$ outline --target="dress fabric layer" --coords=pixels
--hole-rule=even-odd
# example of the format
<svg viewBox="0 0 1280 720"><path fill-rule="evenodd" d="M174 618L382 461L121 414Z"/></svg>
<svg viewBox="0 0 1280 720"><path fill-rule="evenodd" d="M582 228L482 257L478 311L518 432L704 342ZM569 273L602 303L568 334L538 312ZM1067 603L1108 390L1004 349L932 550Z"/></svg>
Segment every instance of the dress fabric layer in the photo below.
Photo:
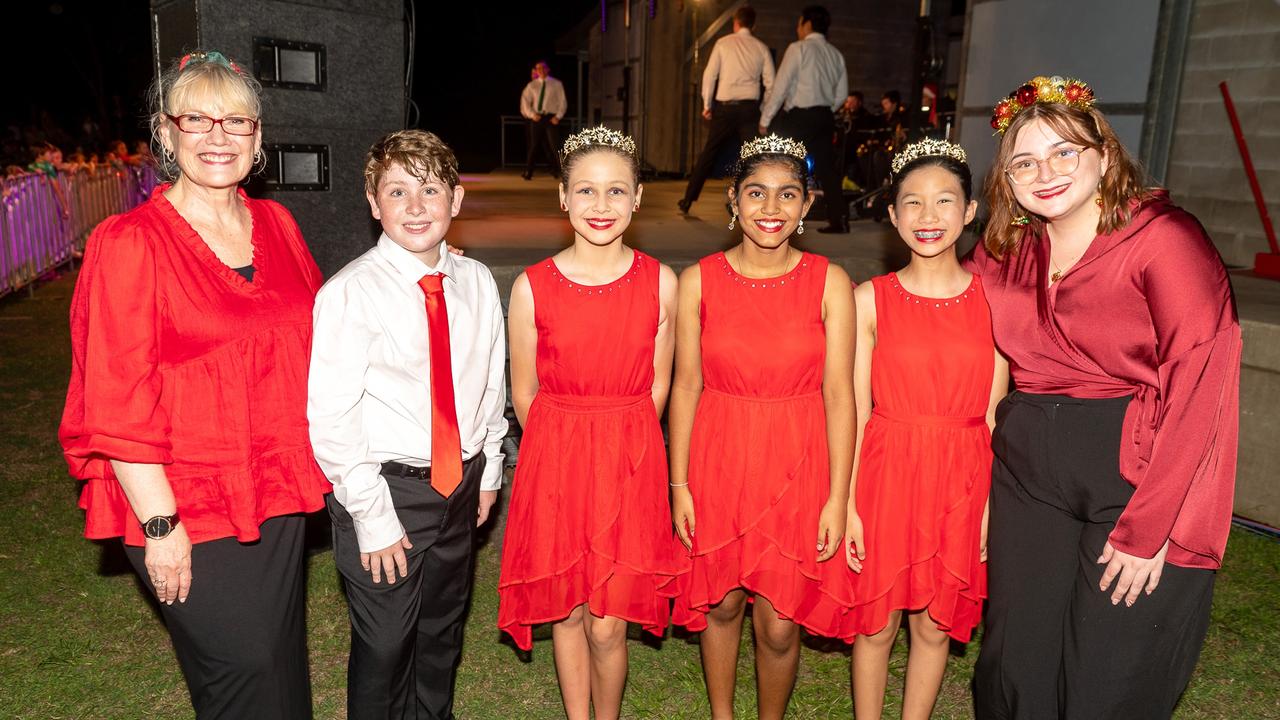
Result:
<svg viewBox="0 0 1280 720"><path fill-rule="evenodd" d="M792 272L778 278L754 279L739 275L720 252L701 260L702 303L700 308L703 388L694 420L688 476L697 520L690 567L675 606L673 621L695 632L706 628L706 613L737 587L767 598L780 614L818 635L838 637L842 617L851 601L846 567L840 557L818 564L815 552L819 515L829 495L829 460L822 386L825 352L822 300L828 260L806 253Z"/></svg>
<svg viewBox="0 0 1280 720"><path fill-rule="evenodd" d="M660 637L667 626L676 579L687 563L671 528L664 440L652 399L654 346L659 317L659 263L636 250L632 266L624 276L604 286L583 286L563 276L550 258L525 270L534 296L539 389L528 414L516 469L502 555L498 625L525 651L532 647L532 625L565 619L574 608L585 603L593 615L623 618Z"/></svg>
<svg viewBox="0 0 1280 720"><path fill-rule="evenodd" d="M986 567L980 560L981 521L990 486L992 456L986 416L994 371L994 348L988 306L977 275L962 295L943 299L913 296L902 288L895 274L872 278L876 311L876 339L871 370L873 409L862 443L855 496L857 510L863 523L866 554L862 573L854 578L854 606L848 617L844 638L874 634L885 628L891 611L926 609L938 627L957 641L967 642L981 618L982 603L987 594Z"/></svg>

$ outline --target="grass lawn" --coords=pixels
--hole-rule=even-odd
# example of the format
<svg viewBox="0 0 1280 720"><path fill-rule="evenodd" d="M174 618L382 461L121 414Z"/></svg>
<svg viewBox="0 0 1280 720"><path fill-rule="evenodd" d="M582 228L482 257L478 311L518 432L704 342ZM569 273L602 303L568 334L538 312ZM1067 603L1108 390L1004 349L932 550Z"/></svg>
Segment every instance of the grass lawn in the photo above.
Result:
<svg viewBox="0 0 1280 720"><path fill-rule="evenodd" d="M74 279L69 276L39 287L33 297L0 298L0 405L8 409L0 417L0 519L0 718L191 718L187 694L162 625L115 544L84 541L75 483L68 478L55 438L69 367L66 314ZM1184 719L1280 718L1280 543L1235 529L1218 582L1212 624L1197 672L1175 716ZM562 718L549 641L536 643L530 657L520 657L495 629L500 533L493 532L480 550L475 593L458 690L458 716L469 719ZM630 679L622 715L629 718L706 718L708 714L696 644L682 635L655 642L632 633ZM316 717L344 718L348 617L323 525L317 522L308 567L308 623ZM789 718L851 718L847 652L842 645L806 644ZM976 642L952 658L936 714L937 718L966 718L972 715L968 686L977 652ZM737 704L740 717L754 717L753 665L748 638L741 657ZM901 638L893 656L886 716L899 714L906 647Z"/></svg>

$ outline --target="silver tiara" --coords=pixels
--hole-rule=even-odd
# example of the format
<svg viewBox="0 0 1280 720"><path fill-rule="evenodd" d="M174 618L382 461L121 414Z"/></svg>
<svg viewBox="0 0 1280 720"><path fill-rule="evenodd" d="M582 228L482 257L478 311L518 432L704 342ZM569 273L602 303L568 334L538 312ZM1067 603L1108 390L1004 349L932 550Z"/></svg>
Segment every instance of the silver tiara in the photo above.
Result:
<svg viewBox="0 0 1280 720"><path fill-rule="evenodd" d="M775 134L753 139L742 146L740 153L740 160L744 160L749 157L761 154L786 154L803 160L806 156L807 152L803 142L779 136Z"/></svg>
<svg viewBox="0 0 1280 720"><path fill-rule="evenodd" d="M561 151L562 158L577 150L589 146L604 146L616 148L629 155L635 156L636 152L636 147L633 139L605 126L601 125L589 128L572 135L566 140Z"/></svg>
<svg viewBox="0 0 1280 720"><path fill-rule="evenodd" d="M895 156L891 164L892 173L896 175L909 163L919 158L931 156L943 156L952 158L962 163L967 163L967 155L962 147L944 140L926 139L921 141L907 145Z"/></svg>

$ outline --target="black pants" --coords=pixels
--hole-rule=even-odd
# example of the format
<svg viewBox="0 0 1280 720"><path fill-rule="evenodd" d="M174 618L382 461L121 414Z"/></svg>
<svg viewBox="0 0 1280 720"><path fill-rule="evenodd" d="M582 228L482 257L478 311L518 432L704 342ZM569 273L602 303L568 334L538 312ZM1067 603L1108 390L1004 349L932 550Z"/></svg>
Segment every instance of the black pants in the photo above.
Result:
<svg viewBox="0 0 1280 720"><path fill-rule="evenodd" d="M713 108L708 135L704 146L695 164L685 191L684 199L690 203L696 202L706 181L714 169L716 161L726 143L732 142L736 148L757 135L760 116L758 101L734 101L717 103Z"/></svg>
<svg viewBox="0 0 1280 720"><path fill-rule="evenodd" d="M189 690L197 718L239 720L245 718L290 720L312 716L305 628L305 592L303 566L305 521L302 516L283 516L262 523L260 541L243 544L232 538L195 544L192 549L192 585L187 602L159 605ZM146 587L153 588L144 563L144 548L126 547L126 555Z"/></svg>
<svg viewBox="0 0 1280 720"><path fill-rule="evenodd" d="M1132 607L1111 604L1110 593L1098 590L1103 567L1095 562L1134 490L1119 474L1119 443L1128 398L1089 400L1015 392L1003 401L997 411L989 537L989 597L983 641L974 683L977 718L1129 720L1170 717L1193 671L1208 626L1215 572L1165 564L1158 588L1150 595L1141 595Z"/></svg>
<svg viewBox="0 0 1280 720"><path fill-rule="evenodd" d="M525 174L530 176L533 172L537 153L540 148L544 150L552 173L558 176L560 172L559 153L560 148L557 133L557 126L551 123L554 114L544 114L538 121L528 121L528 150Z"/></svg>
<svg viewBox="0 0 1280 720"><path fill-rule="evenodd" d="M463 630L469 602L474 561L473 547L480 483L486 461L482 454L464 463L462 482L446 500L430 486L429 479L386 477L396 511L414 548L407 551L408 578L374 584L370 573L362 568L352 519L332 495L328 498L337 568L344 579L352 628L351 650L348 667L348 717L352 720L448 720L452 718L454 681L461 654Z"/></svg>
<svg viewBox="0 0 1280 720"><path fill-rule="evenodd" d="M824 193L824 200L828 222L834 225L843 225L847 220L847 206L843 198L841 179L833 143L835 127L833 113L829 107L818 106L807 108L794 108L783 113L777 120L775 133L803 142L814 163L814 174Z"/></svg>

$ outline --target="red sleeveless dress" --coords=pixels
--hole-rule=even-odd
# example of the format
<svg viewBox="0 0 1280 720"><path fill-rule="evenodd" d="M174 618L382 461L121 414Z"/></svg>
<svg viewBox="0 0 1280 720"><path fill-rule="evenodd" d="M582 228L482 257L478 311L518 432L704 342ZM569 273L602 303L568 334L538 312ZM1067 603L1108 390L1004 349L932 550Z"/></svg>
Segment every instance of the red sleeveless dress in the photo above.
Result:
<svg viewBox="0 0 1280 720"><path fill-rule="evenodd" d="M822 385L825 355L825 332L821 312L828 260L806 253L792 272L774 279L746 279L731 268L722 252L700 260L703 388L694 421L688 475L696 519L691 566L676 603L673 621L696 632L707 627L705 614L730 591L740 587L767 598L780 614L818 635L838 637L840 621L850 601L847 567L840 556L818 564L815 549L820 512L829 495L829 461Z"/></svg>
<svg viewBox="0 0 1280 720"><path fill-rule="evenodd" d="M654 345L659 316L659 263L636 250L630 271L616 281L602 286L583 286L562 276L550 258L525 270L534 296L537 343L536 365L539 387L524 427L504 541L499 588L499 628L511 635L520 649L532 648L532 625L563 620L575 607L586 603L592 615L617 617L639 624L656 636L665 633L675 578L687 562L671 527L665 445L652 398Z"/></svg>
<svg viewBox="0 0 1280 720"><path fill-rule="evenodd" d="M986 567L979 561L981 521L990 486L992 451L986 419L994 370L994 349L989 308L977 275L963 294L943 299L913 296L900 286L895 273L871 279L875 291L876 337L871 370L873 409L862 443L856 490L856 506L863 523L866 554L863 570L854 580L854 606L848 617L845 638L876 633L886 627L890 611L926 609L939 628L957 641L967 642L981 618L982 601L987 596Z"/></svg>

